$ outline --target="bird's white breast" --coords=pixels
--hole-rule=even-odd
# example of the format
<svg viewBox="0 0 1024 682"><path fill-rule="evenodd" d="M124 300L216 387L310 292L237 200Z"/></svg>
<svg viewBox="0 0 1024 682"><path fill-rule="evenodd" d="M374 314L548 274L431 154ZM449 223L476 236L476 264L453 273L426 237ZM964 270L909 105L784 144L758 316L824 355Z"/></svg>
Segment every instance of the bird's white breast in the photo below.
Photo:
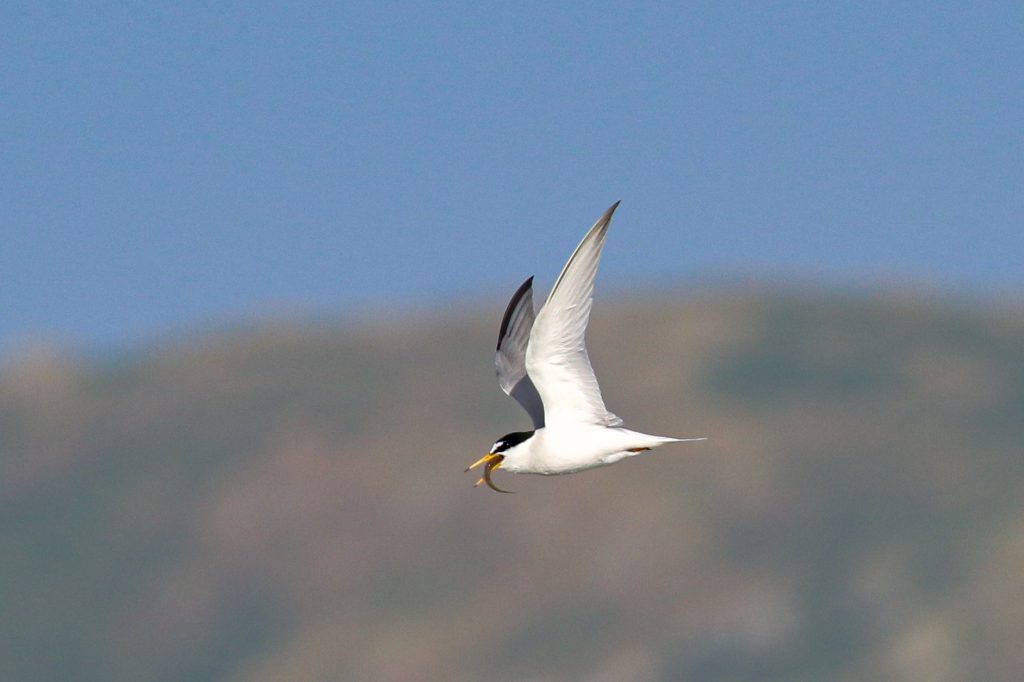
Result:
<svg viewBox="0 0 1024 682"><path fill-rule="evenodd" d="M549 475L572 473L613 463L634 454L629 448L649 447L647 440L652 437L625 429L590 425L575 425L568 427L550 427L537 430L532 438L507 453L502 468L513 473L529 473Z"/></svg>

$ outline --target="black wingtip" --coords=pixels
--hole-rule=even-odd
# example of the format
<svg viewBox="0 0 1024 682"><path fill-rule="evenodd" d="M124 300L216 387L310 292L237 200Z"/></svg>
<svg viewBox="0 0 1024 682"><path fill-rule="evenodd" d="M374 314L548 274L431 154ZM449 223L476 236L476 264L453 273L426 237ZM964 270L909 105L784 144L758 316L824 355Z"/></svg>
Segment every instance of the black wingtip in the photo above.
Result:
<svg viewBox="0 0 1024 682"><path fill-rule="evenodd" d="M609 207L602 215L598 220L595 225L607 226L611 219L614 213L620 204L622 200L618 200Z"/></svg>
<svg viewBox="0 0 1024 682"><path fill-rule="evenodd" d="M532 275L524 281L516 291L509 302L503 316L500 327L496 349L500 349L501 343L506 334L511 317L513 312L524 295L531 290L534 277Z"/></svg>

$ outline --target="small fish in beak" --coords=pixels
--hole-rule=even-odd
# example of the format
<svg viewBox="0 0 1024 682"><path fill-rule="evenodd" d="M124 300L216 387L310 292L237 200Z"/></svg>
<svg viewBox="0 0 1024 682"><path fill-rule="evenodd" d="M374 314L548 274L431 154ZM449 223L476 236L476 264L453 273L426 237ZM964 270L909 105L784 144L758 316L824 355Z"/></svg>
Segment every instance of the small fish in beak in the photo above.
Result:
<svg viewBox="0 0 1024 682"><path fill-rule="evenodd" d="M483 476L473 485L476 487L484 483L493 490L502 493L507 493L511 494L514 491L508 491L498 488L493 482L491 478L491 472L495 469L499 468L504 458L504 455L495 453L489 453L474 463L465 470L467 472L484 463L484 467Z"/></svg>

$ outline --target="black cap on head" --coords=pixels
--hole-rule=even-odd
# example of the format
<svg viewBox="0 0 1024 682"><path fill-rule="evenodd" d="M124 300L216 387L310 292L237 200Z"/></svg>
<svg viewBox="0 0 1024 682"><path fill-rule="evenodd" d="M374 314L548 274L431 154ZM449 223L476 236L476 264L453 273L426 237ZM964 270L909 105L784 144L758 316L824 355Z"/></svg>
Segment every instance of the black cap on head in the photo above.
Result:
<svg viewBox="0 0 1024 682"><path fill-rule="evenodd" d="M523 442L533 436L535 432L532 430L530 431L509 433L496 441L492 449L492 453L501 453Z"/></svg>

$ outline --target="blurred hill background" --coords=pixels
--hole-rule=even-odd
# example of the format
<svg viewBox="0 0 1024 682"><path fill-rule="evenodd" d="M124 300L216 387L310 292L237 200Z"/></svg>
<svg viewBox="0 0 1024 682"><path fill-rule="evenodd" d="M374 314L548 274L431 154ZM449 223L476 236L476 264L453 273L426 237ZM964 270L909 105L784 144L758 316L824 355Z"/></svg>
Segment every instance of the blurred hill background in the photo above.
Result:
<svg viewBox="0 0 1024 682"><path fill-rule="evenodd" d="M8 363L0 377L0 576L0 678L7 680L384 680L1013 680L1022 668L1024 570L1024 318L1019 311L881 292L819 294L749 290L643 300L602 300L596 308L589 344L610 407L639 429L711 438L576 476L545 478L496 474L515 496L470 487L475 477L461 471L503 433L525 426L525 416L495 388L491 353L498 307L407 321L264 326L187 339L97 363L42 350Z"/></svg>
<svg viewBox="0 0 1024 682"><path fill-rule="evenodd" d="M989 3L666 3L356 2L78 3L0 2L0 662L0 682L604 681L963 681L1024 679L1024 275L1024 40L1024 3ZM463 469L503 434L526 427L526 415L495 386L492 352L500 314L515 287L531 273L544 292L590 223L621 198L599 273L590 348L610 408L640 431L710 438L581 475L549 479L496 474L515 496L475 488Z"/></svg>

